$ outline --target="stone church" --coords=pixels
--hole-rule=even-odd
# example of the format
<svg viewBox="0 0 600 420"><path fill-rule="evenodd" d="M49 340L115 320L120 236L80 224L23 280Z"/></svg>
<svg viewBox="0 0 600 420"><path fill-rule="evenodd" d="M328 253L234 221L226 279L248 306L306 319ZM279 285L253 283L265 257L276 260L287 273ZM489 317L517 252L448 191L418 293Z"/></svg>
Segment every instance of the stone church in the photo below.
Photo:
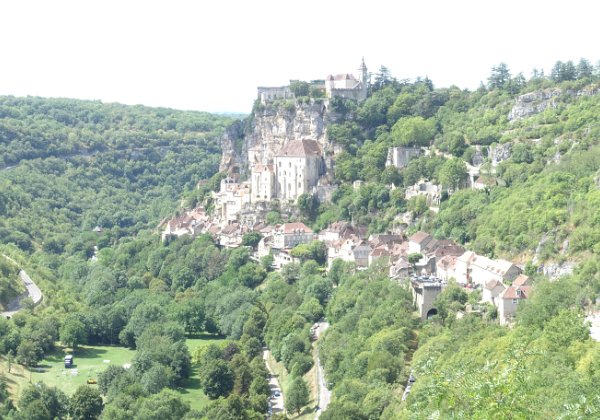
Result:
<svg viewBox="0 0 600 420"><path fill-rule="evenodd" d="M274 199L289 201L295 201L301 194L311 192L312 187L316 186L323 171L323 162L321 148L315 140L304 139L300 140L289 140L274 156L271 162L255 162L251 161L251 202L269 202Z"/></svg>

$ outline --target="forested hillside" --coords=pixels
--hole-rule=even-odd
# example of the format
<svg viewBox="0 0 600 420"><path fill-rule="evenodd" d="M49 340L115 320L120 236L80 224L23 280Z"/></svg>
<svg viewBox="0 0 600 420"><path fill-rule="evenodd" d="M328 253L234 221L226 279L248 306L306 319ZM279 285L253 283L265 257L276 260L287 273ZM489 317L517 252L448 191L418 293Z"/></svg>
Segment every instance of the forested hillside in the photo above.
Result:
<svg viewBox="0 0 600 420"><path fill-rule="evenodd" d="M63 347L86 343L117 344L120 332L138 303L146 300L146 295L135 297L135 289L148 289L150 280L145 283L141 276L128 279L121 268L104 272L102 263L94 264L98 256L125 243L140 235L156 247L156 238L152 233L161 219L174 213L184 192L193 190L199 180L208 178L217 171L220 155L219 136L231 119L202 113L63 99L1 97L0 102L0 146L4 165L0 171L0 239L3 251L21 263L41 287L45 296L44 307L24 310L9 321L0 320L0 352L7 357L8 364L15 361L27 366L36 366L42 358L63 353ZM181 365L171 373L157 372L172 384L189 375L189 353L182 341L183 331L176 330L175 336L165 342ZM2 259L2 292L7 298L22 290L18 282L8 283L8 279L16 280L15 267L9 267ZM16 402L25 386L14 382L9 374L7 381L2 380L2 390L8 384ZM25 401L37 399L29 393L18 403L22 413L14 413L15 418L30 418ZM109 304L126 297L132 302L127 310L120 306L112 316ZM128 334L121 343L135 347L137 334ZM133 260L133 253L129 256L119 251L119 261ZM48 408L49 412L38 418L53 418L60 415ZM3 398L4 417L11 407ZM164 333L161 326L152 338ZM176 342L183 346L181 357Z"/></svg>
<svg viewBox="0 0 600 420"><path fill-rule="evenodd" d="M218 135L229 120L200 113L80 101L55 99L1 97L0 102L0 145L6 166L0 173L0 242L16 244L22 251L31 252L43 249L49 256L80 252L90 258L95 243L109 244L121 237L155 226L161 218L171 214L177 206L177 199L187 190L193 189L198 180L210 177L218 167L219 154ZM103 229L99 238L92 230L97 226Z"/></svg>

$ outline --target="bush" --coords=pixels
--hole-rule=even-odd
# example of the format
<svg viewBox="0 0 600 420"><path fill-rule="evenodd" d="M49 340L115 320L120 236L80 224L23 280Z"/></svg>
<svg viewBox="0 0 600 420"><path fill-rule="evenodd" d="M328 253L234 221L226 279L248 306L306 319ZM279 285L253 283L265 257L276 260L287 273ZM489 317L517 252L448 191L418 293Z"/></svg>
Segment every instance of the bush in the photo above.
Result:
<svg viewBox="0 0 600 420"><path fill-rule="evenodd" d="M307 354L301 353L296 353L292 359L290 363L291 367L291 372L292 376L298 377L302 376L306 373L312 368L313 364L313 360L311 356Z"/></svg>

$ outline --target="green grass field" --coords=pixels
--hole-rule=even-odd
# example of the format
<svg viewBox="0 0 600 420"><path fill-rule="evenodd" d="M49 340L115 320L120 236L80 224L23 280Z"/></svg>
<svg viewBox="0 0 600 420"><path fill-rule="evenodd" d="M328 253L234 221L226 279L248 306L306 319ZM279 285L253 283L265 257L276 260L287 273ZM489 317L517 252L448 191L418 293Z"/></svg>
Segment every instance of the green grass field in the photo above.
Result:
<svg viewBox="0 0 600 420"><path fill-rule="evenodd" d="M206 406L210 400L206 397L201 388L200 380L200 376L197 365L192 364L192 373L182 388L179 388L175 390L181 398L183 400L190 404L191 408L198 410ZM205 334L196 338L188 339L186 340L186 344L192 357L197 349L207 346L212 343L223 345L228 341L221 337L213 335Z"/></svg>
<svg viewBox="0 0 600 420"><path fill-rule="evenodd" d="M46 356L37 368L31 368L31 381L35 383L41 381L48 385L57 387L69 395L73 393L78 386L85 384L88 379L98 379L98 374L103 371L110 365L122 366L126 364L130 364L135 354L135 351L123 347L103 346L80 346L73 353L67 352L63 348L59 348L54 352ZM74 367L65 369L64 366L64 358L65 354L74 354Z"/></svg>
<svg viewBox="0 0 600 420"><path fill-rule="evenodd" d="M21 390L30 383L43 382L50 386L55 386L70 395L81 385L86 384L88 379L98 379L98 373L102 372L110 364L122 366L132 361L135 351L123 347L105 346L79 346L74 353L67 352L65 348L59 347L52 353L47 355L38 366L29 370L15 363L12 364L11 373L8 373L7 361L4 357L0 364L0 372L5 374L8 380L10 393L13 399L17 400ZM74 366L70 369L64 369L64 354L74 354Z"/></svg>

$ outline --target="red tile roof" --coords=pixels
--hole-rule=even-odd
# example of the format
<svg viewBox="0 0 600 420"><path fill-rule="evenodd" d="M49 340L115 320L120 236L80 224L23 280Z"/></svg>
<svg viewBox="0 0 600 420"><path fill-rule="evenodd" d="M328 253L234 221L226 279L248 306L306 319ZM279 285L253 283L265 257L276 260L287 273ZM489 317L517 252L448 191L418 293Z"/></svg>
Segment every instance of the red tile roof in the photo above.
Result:
<svg viewBox="0 0 600 420"><path fill-rule="evenodd" d="M521 274L513 281L513 286L526 286L524 285L530 286L531 284L530 279L527 275Z"/></svg>
<svg viewBox="0 0 600 420"><path fill-rule="evenodd" d="M532 286L511 286L507 288L502 296L503 299L524 299L528 298L532 290Z"/></svg>

